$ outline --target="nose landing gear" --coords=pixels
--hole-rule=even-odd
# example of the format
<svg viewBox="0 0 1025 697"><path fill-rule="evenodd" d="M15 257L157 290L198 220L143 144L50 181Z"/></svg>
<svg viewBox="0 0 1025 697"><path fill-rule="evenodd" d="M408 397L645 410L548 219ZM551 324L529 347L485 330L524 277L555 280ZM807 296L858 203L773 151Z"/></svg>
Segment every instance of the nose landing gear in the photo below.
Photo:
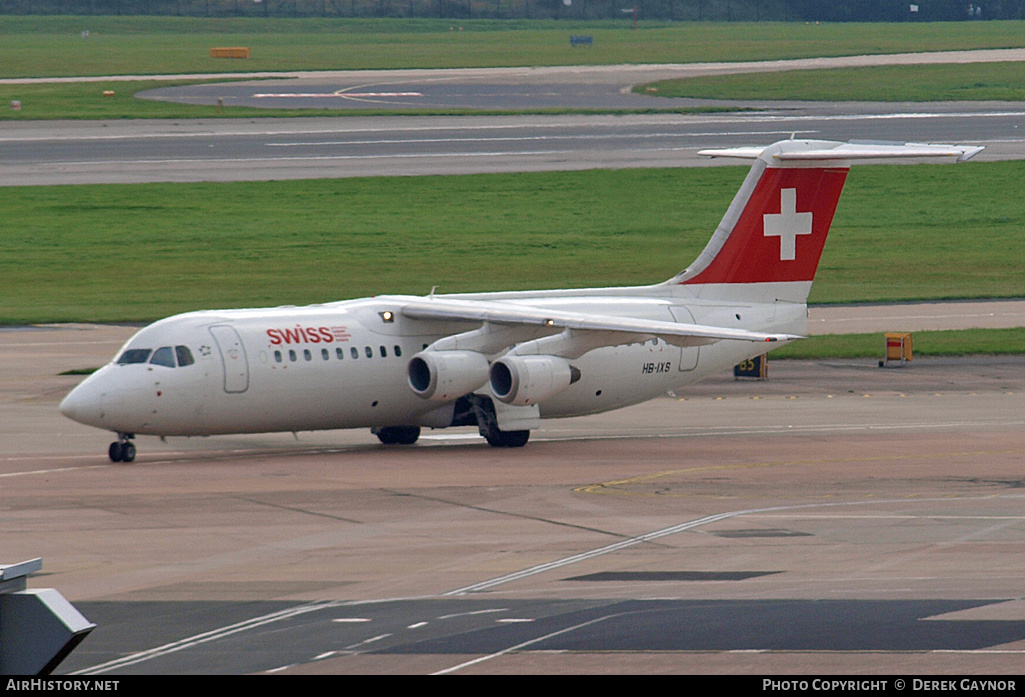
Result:
<svg viewBox="0 0 1025 697"><path fill-rule="evenodd" d="M122 433L118 432L118 440L110 444L108 451L109 459L113 462L122 462L129 463L133 462L136 456L136 447L131 441L135 434Z"/></svg>

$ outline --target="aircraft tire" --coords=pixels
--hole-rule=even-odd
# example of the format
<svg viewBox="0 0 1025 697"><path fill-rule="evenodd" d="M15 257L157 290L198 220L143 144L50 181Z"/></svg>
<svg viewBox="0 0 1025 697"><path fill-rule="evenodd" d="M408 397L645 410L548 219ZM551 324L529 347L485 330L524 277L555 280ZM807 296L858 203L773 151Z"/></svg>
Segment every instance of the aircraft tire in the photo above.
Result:
<svg viewBox="0 0 1025 697"><path fill-rule="evenodd" d="M530 430L507 431L503 431L495 427L488 429L484 436L488 443L493 447L498 447L511 448L524 446L528 441L530 434Z"/></svg>
<svg viewBox="0 0 1025 697"><path fill-rule="evenodd" d="M383 427L375 430L374 433L383 444L390 445L410 445L415 443L419 438L421 431L420 427L416 426L395 426L391 427Z"/></svg>
<svg viewBox="0 0 1025 697"><path fill-rule="evenodd" d="M126 441L124 442L118 441L111 443L108 449L108 455L110 460L115 463L120 462L130 463L134 461L136 456L136 448L133 443Z"/></svg>

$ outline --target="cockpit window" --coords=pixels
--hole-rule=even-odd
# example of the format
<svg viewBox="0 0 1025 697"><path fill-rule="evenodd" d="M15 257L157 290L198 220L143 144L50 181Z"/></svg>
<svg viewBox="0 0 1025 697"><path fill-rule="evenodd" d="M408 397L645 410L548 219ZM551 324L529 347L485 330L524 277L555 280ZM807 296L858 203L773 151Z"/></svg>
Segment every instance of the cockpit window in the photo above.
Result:
<svg viewBox="0 0 1025 697"><path fill-rule="evenodd" d="M176 364L173 351L171 347L162 347L154 351L149 363L174 368Z"/></svg>
<svg viewBox="0 0 1025 697"><path fill-rule="evenodd" d="M155 365L159 365L173 368L193 365L195 361L193 354L187 346L181 345L173 347L167 346L156 349L129 349L123 352L116 362L121 365L148 363Z"/></svg>
<svg viewBox="0 0 1025 697"><path fill-rule="evenodd" d="M195 363L194 358L190 350L187 346L180 345L175 347L175 351L179 367L189 366Z"/></svg>
<svg viewBox="0 0 1025 697"><path fill-rule="evenodd" d="M147 348L148 349L129 349L122 353L117 362L120 365L144 363L148 360L152 350Z"/></svg>

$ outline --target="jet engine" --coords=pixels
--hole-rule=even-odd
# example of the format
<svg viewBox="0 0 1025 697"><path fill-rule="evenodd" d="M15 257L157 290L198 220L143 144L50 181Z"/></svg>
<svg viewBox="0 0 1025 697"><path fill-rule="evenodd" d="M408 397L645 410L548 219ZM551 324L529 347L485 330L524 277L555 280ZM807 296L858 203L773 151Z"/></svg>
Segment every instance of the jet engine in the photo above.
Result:
<svg viewBox="0 0 1025 697"><path fill-rule="evenodd" d="M427 350L417 354L410 359L407 370L409 384L414 393L423 398L438 401L451 401L475 390L487 382L489 366L487 358L483 354L473 351L444 350L440 351Z"/></svg>
<svg viewBox="0 0 1025 697"><path fill-rule="evenodd" d="M491 388L496 397L506 403L517 406L533 405L559 393L580 379L580 371L569 363L567 359L555 356L534 355L524 356L513 355L501 358L492 364L490 375Z"/></svg>

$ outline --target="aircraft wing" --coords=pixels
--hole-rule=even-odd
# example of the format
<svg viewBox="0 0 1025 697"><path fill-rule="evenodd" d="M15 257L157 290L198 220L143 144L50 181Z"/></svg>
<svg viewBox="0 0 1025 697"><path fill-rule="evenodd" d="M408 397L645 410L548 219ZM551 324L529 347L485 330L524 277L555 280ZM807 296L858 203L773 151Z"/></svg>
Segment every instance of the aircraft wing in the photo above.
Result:
<svg viewBox="0 0 1025 697"><path fill-rule="evenodd" d="M671 344L691 346L711 343L721 340L739 340L755 342L774 342L804 338L796 335L764 333L714 326L552 310L514 303L440 298L428 298L407 303L400 312L411 319L449 321L478 321L506 325L518 325L610 333L605 345L616 345L636 342L639 335L659 337Z"/></svg>

